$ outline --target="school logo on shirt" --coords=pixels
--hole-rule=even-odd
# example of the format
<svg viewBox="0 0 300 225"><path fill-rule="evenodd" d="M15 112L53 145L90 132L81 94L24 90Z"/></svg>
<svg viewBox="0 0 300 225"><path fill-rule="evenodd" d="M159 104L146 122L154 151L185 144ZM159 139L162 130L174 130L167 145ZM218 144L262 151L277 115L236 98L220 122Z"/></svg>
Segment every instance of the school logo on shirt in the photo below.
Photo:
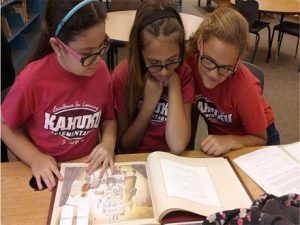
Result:
<svg viewBox="0 0 300 225"><path fill-rule="evenodd" d="M97 107L83 103L82 105L77 102L74 104L68 105L64 104L60 107L54 106L52 113L45 112L45 116L44 129L49 130L55 135L59 135L69 140L79 140L83 138L95 129L98 129L101 117L101 112Z"/></svg>
<svg viewBox="0 0 300 225"><path fill-rule="evenodd" d="M206 97L199 95L197 97L196 95L196 100L197 108L199 111L205 118L213 123L215 123L218 121L220 121L226 123L232 123L232 114L227 114L218 110L214 103L209 99Z"/></svg>
<svg viewBox="0 0 300 225"><path fill-rule="evenodd" d="M161 96L160 100L157 106L155 111L154 111L152 115L151 122L165 122L167 120L168 106L168 98L164 96Z"/></svg>

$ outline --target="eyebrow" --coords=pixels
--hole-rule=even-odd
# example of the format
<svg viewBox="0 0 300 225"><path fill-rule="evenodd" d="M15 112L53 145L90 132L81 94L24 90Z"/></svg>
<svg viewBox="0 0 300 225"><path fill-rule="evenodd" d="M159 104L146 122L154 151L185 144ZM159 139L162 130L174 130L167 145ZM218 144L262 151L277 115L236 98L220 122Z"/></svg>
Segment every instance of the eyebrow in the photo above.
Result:
<svg viewBox="0 0 300 225"><path fill-rule="evenodd" d="M219 66L224 67L235 67L235 65L229 65L219 64L216 62L217 61L213 59L213 58L206 54L203 55L208 58L212 61Z"/></svg>
<svg viewBox="0 0 300 225"><path fill-rule="evenodd" d="M177 57L177 53L172 56L166 59L166 61L171 60L169 59L176 58ZM157 59L151 58L146 58L149 60L161 62L162 61Z"/></svg>
<svg viewBox="0 0 300 225"><path fill-rule="evenodd" d="M95 48L93 47L88 47L76 50L79 52L84 54L88 54L94 52L92 51L97 51L94 49L98 49L102 46L103 46L104 43L106 39L106 36L101 43L100 44L100 45Z"/></svg>

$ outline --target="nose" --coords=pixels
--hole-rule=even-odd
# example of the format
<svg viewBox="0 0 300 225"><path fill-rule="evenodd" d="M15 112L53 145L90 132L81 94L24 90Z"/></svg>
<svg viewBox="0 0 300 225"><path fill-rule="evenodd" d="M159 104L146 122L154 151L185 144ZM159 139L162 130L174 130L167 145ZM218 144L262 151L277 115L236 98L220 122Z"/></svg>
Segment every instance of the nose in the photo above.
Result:
<svg viewBox="0 0 300 225"><path fill-rule="evenodd" d="M214 79L218 79L219 77L219 73L217 68L214 69L209 71L208 74L210 78Z"/></svg>

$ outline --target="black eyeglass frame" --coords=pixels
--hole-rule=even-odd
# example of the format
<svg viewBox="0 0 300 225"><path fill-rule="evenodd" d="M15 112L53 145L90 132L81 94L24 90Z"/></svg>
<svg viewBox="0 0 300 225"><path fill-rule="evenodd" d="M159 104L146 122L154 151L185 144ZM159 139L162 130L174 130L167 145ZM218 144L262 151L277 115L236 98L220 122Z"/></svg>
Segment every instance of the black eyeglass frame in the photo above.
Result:
<svg viewBox="0 0 300 225"><path fill-rule="evenodd" d="M222 65L218 65L215 60L214 60L208 56L205 55L203 50L204 48L204 42L202 38L202 48L200 54L199 59L198 59L203 67L208 70L211 71L217 68L218 72L219 75L227 78L233 76L237 69L240 57L240 53L235 63L234 68L235 69L229 69L228 66ZM205 59L207 60L215 66L213 67L208 67L203 64L203 60ZM227 71L232 73L230 73L224 74L220 72L220 68L222 69L229 70Z"/></svg>
<svg viewBox="0 0 300 225"><path fill-rule="evenodd" d="M83 67L86 67L90 65L95 61L98 56L99 56L103 57L108 51L112 41L108 36L109 35L106 35L101 47L99 51L91 54L87 56L80 58L80 61ZM88 58L92 58L90 57L94 57L94 58L90 63L85 65L84 63Z"/></svg>
<svg viewBox="0 0 300 225"><path fill-rule="evenodd" d="M164 68L168 69L166 70L171 70L176 69L180 66L181 62L181 60L177 60L179 61L176 61L164 64L156 65L146 65L147 70L152 73L156 73L161 71ZM179 64L174 68L169 68L170 65L174 65L175 64ZM156 68L159 70L152 71L151 72L151 68Z"/></svg>

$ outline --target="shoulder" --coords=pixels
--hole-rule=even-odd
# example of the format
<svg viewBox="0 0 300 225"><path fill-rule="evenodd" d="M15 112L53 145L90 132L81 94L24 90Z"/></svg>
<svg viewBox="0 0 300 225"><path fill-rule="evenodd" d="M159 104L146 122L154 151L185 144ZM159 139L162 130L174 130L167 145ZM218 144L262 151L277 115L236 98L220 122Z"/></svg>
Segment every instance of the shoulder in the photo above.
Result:
<svg viewBox="0 0 300 225"><path fill-rule="evenodd" d="M187 63L183 62L183 64L179 66L176 70L176 71L180 77L191 76L191 69L189 65Z"/></svg>
<svg viewBox="0 0 300 225"><path fill-rule="evenodd" d="M112 82L114 83L122 81L122 83L126 83L125 82L128 72L128 62L125 58L125 60L121 61L114 69L112 73Z"/></svg>
<svg viewBox="0 0 300 225"><path fill-rule="evenodd" d="M25 67L16 78L16 81L20 82L22 86L26 87L35 87L38 83L46 78L45 74L50 72L53 67L53 54L49 54L44 57L38 60L32 62L25 66Z"/></svg>
<svg viewBox="0 0 300 225"><path fill-rule="evenodd" d="M185 61L190 67L193 72L194 70L198 68L196 68L197 66L197 61L199 53L197 52L195 52L186 57Z"/></svg>
<svg viewBox="0 0 300 225"><path fill-rule="evenodd" d="M238 96L243 97L247 95L250 96L256 95L260 95L262 94L260 82L249 70L244 64L240 63L235 74L231 77L228 80L228 89L232 91L234 96Z"/></svg>

